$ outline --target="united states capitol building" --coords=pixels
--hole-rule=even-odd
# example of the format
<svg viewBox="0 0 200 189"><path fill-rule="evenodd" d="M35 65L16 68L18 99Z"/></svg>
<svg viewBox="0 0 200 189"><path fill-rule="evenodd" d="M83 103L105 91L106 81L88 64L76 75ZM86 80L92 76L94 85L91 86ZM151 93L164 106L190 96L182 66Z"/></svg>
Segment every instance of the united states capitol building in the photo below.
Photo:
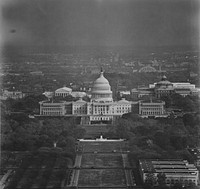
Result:
<svg viewBox="0 0 200 189"><path fill-rule="evenodd" d="M90 102L83 101L81 97L79 100L70 102L63 101L59 102L45 101L40 102L40 116L77 116L81 118L81 123L84 124L112 123L117 117L119 117L124 114L127 113L131 112L132 108L132 102L128 101L123 98L121 100L117 101L113 101L113 96L112 92L111 87L108 80L104 77L102 69L100 75L94 82L91 91L91 95ZM62 90L62 94L63 96L63 92Z"/></svg>

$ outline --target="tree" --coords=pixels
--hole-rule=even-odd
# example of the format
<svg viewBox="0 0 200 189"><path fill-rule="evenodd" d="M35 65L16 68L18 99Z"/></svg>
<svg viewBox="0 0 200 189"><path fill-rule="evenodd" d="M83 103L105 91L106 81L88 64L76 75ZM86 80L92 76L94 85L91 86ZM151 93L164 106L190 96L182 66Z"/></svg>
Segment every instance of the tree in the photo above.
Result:
<svg viewBox="0 0 200 189"><path fill-rule="evenodd" d="M171 107L172 103L172 97L170 96L163 96L162 95L161 100L165 101L165 104L166 108L167 108Z"/></svg>
<svg viewBox="0 0 200 189"><path fill-rule="evenodd" d="M159 186L165 186L166 184L166 177L165 173L158 173L157 177L157 181Z"/></svg>
<svg viewBox="0 0 200 189"><path fill-rule="evenodd" d="M122 119L126 119L134 121L141 121L141 117L138 117L140 116L131 112L129 113L127 113L122 115Z"/></svg>
<svg viewBox="0 0 200 189"><path fill-rule="evenodd" d="M179 183L175 183L172 188L173 189L182 189L183 187L181 182L177 182Z"/></svg>
<svg viewBox="0 0 200 189"><path fill-rule="evenodd" d="M9 150L34 150L41 147L50 147L57 146L68 149L72 146L71 149L74 149L75 145L75 140L78 138L82 138L86 130L79 128L74 124L73 120L68 119L51 119L49 118L42 121L35 120L29 119L24 121L18 122L20 120L18 116L16 120L10 118L10 116L8 116L2 120L2 149Z"/></svg>
<svg viewBox="0 0 200 189"><path fill-rule="evenodd" d="M43 122L43 127L40 133L47 136L47 143L54 145L54 147L56 147L58 142L64 138L62 137L67 137L70 131L69 132L70 123L63 120L55 119L48 119Z"/></svg>
<svg viewBox="0 0 200 189"><path fill-rule="evenodd" d="M154 135L154 140L157 145L164 149L166 149L166 147L170 145L170 142L168 134L161 131L157 131Z"/></svg>
<svg viewBox="0 0 200 189"><path fill-rule="evenodd" d="M128 138L129 134L128 136L129 129L131 126L130 124L132 123L128 120L120 119L119 120L116 128L116 132L119 138Z"/></svg>
<svg viewBox="0 0 200 189"><path fill-rule="evenodd" d="M198 107L198 104L195 105L195 102L188 96L187 95L184 99L183 110L186 111L191 111L192 112L197 110L199 108L196 108L196 105Z"/></svg>
<svg viewBox="0 0 200 189"><path fill-rule="evenodd" d="M176 106L178 108L182 108L184 106L185 100L184 102L184 97L180 95L175 93L176 94L174 94L171 96L172 100L172 104Z"/></svg>
<svg viewBox="0 0 200 189"><path fill-rule="evenodd" d="M187 139L187 137L186 137L176 134L177 135L170 136L170 142L173 147L177 150L181 150L187 147L187 142L188 144Z"/></svg>
<svg viewBox="0 0 200 189"><path fill-rule="evenodd" d="M145 187L147 187L151 188L156 184L157 180L155 175L153 174L155 173L146 173L145 183Z"/></svg>
<svg viewBox="0 0 200 189"><path fill-rule="evenodd" d="M184 114L183 117L183 122L186 127L187 125L193 127L195 124L195 119L193 115L191 114Z"/></svg>
<svg viewBox="0 0 200 189"><path fill-rule="evenodd" d="M190 182L187 187L187 189L198 189L199 187L194 184L196 183Z"/></svg>

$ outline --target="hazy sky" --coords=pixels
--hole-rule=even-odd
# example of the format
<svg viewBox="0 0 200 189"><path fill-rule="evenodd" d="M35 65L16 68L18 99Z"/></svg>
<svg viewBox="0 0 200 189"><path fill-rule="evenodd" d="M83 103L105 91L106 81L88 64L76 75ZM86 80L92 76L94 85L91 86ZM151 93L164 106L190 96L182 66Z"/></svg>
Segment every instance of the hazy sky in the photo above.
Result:
<svg viewBox="0 0 200 189"><path fill-rule="evenodd" d="M134 47L141 46L184 45L194 45L199 44L199 31L200 27L199 22L199 0L1 0L1 10L2 14L1 31L1 41L6 44L43 45L71 45L120 46L130 46Z"/></svg>

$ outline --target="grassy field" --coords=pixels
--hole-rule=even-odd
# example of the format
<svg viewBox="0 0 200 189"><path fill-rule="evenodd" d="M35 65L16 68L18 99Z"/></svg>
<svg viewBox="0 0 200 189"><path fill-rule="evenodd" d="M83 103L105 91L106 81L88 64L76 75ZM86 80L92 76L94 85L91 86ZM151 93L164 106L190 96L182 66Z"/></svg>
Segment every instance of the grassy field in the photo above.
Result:
<svg viewBox="0 0 200 189"><path fill-rule="evenodd" d="M118 186L125 186L126 184L124 170L120 169L82 169L80 172L78 184L80 186Z"/></svg>
<svg viewBox="0 0 200 189"><path fill-rule="evenodd" d="M123 161L121 152L124 145L124 142L111 142L105 141L107 142L80 142L80 147L81 145L83 150L82 157L81 166L78 183L78 186L83 187L126 187L126 181L125 172L123 168Z"/></svg>
<svg viewBox="0 0 200 189"><path fill-rule="evenodd" d="M121 154L104 154L100 153L102 154L83 154L82 159L82 167L92 167L92 166L97 168L108 167L110 168L115 167L122 167L123 164Z"/></svg>

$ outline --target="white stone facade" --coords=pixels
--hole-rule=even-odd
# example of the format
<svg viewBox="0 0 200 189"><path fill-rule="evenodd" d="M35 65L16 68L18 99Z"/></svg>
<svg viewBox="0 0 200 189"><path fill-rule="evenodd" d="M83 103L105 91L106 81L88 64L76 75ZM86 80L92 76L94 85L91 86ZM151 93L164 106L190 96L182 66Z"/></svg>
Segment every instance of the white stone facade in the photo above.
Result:
<svg viewBox="0 0 200 189"><path fill-rule="evenodd" d="M67 87L62 87L64 88L60 88L55 91L55 96L59 96L64 97L70 95L72 93L72 89Z"/></svg>
<svg viewBox="0 0 200 189"><path fill-rule="evenodd" d="M12 91L4 90L3 92L2 90L1 100L6 100L8 98L16 99L20 99L26 96L25 95L25 94L20 91Z"/></svg>
<svg viewBox="0 0 200 189"><path fill-rule="evenodd" d="M81 99L77 101L73 102L65 102L65 101L57 103L53 102L45 101L47 102L40 102L40 115L45 116L53 116L57 115L58 116L66 116L70 115L74 116L78 116L82 117L83 122L89 124L93 123L112 122L114 118L114 116L120 116L126 113L127 113L131 112L132 108L132 102L128 101L123 98L122 100L118 101L113 101L111 88L107 79L103 76L103 72L101 72L100 76L94 83L91 93L92 94L90 102L87 102ZM70 109L71 111L68 110Z"/></svg>
<svg viewBox="0 0 200 189"><path fill-rule="evenodd" d="M140 101L139 104L139 115L141 115L143 117L155 116L156 117L163 117L161 116L165 115L165 111L164 107L165 103L164 101L160 101L156 100L157 101Z"/></svg>
<svg viewBox="0 0 200 189"><path fill-rule="evenodd" d="M179 94L184 97L188 95L192 95L195 96L200 95L200 91L199 93L198 88L195 87L195 85L188 82L180 82L174 83L167 80L166 76L163 76L161 80L161 81L158 82L153 84L149 84L149 87L145 89L145 88L132 89L131 92L132 97L139 98L143 96L154 96L158 98L160 98L164 96L169 96L173 94Z"/></svg>
<svg viewBox="0 0 200 189"><path fill-rule="evenodd" d="M47 102L43 101L41 102L40 103L40 115L47 116L61 116L65 115L66 111L65 110L65 103L63 102L55 103L51 102Z"/></svg>

